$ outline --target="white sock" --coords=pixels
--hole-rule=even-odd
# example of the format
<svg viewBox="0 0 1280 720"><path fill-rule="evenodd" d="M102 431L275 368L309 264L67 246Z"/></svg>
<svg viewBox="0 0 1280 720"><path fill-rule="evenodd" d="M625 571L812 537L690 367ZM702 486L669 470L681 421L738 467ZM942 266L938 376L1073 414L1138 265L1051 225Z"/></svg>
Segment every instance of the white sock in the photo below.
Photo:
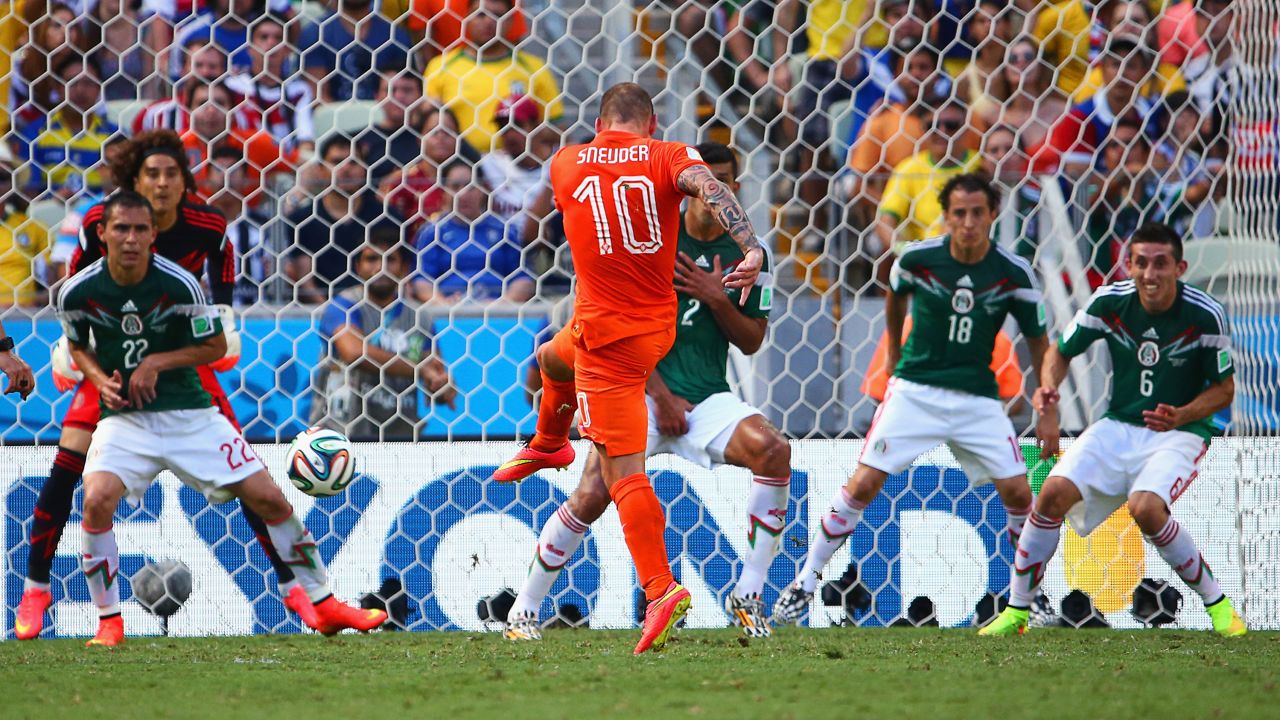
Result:
<svg viewBox="0 0 1280 720"><path fill-rule="evenodd" d="M279 555L294 571L297 581L304 589L313 603L321 601L332 594L329 587L327 570L313 537L298 518L295 512L291 512L287 517L274 523L266 521L269 536L274 547Z"/></svg>
<svg viewBox="0 0 1280 720"><path fill-rule="evenodd" d="M120 614L118 575L119 560L117 543L112 526L108 526L105 530L94 531L84 528L82 568L90 594L101 618Z"/></svg>
<svg viewBox="0 0 1280 720"><path fill-rule="evenodd" d="M1173 568L1175 572L1190 588L1198 593L1206 606L1215 603L1224 596L1220 586L1189 533L1183 530L1174 518L1170 517L1163 529L1155 535L1146 537L1155 547L1162 558Z"/></svg>
<svg viewBox="0 0 1280 720"><path fill-rule="evenodd" d="M301 585L296 578L285 583L279 583L278 586L282 597L287 597L293 588Z"/></svg>
<svg viewBox="0 0 1280 720"><path fill-rule="evenodd" d="M34 589L39 589L47 592L51 591L51 583L43 583L37 582L29 578L25 578L23 588L24 593L29 590Z"/></svg>
<svg viewBox="0 0 1280 720"><path fill-rule="evenodd" d="M823 516L820 525L820 532L815 534L810 546L805 563L798 578L803 590L810 592L814 591L820 578L820 573L837 550L843 545L862 517L866 504L856 500L842 487L832 502L832 506L827 514Z"/></svg>
<svg viewBox="0 0 1280 720"><path fill-rule="evenodd" d="M1046 567L1058 547L1061 531L1062 519L1053 519L1034 512L1029 516L1029 521L1023 529L1015 552L1009 604L1019 608L1029 608L1037 594L1038 589L1044 577Z"/></svg>
<svg viewBox="0 0 1280 720"><path fill-rule="evenodd" d="M561 571L578 549L585 536L588 526L573 515L566 505L561 505L544 526L540 534L534 557L521 589L510 611L511 615L529 613L537 616L543 602Z"/></svg>
<svg viewBox="0 0 1280 720"><path fill-rule="evenodd" d="M745 558L741 574L733 591L733 596L741 598L761 593L769 569L781 546L782 532L785 528L790 477L771 477L754 476L748 499L749 526L748 539L750 549Z"/></svg>
<svg viewBox="0 0 1280 720"><path fill-rule="evenodd" d="M1006 528L1011 546L1016 550L1025 524L1032 511L1032 505L1028 504L1025 508L1015 509L1005 505L1007 520Z"/></svg>

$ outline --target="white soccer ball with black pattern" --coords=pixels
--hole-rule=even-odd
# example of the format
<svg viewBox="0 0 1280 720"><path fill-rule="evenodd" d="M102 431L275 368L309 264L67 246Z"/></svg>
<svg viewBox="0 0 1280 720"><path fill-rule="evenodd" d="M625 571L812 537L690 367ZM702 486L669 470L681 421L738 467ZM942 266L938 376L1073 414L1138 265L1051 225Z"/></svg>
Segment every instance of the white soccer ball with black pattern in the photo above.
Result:
<svg viewBox="0 0 1280 720"><path fill-rule="evenodd" d="M355 454L350 440L342 433L324 428L312 427L298 434L289 447L287 473L294 486L306 494L317 497L333 496L343 491L355 477Z"/></svg>

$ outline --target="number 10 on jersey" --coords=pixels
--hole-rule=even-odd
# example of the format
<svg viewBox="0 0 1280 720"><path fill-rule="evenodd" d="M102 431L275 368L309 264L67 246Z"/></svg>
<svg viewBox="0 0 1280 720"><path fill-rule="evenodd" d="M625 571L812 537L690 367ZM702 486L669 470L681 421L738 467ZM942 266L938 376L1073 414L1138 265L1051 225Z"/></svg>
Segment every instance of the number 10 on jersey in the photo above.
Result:
<svg viewBox="0 0 1280 720"><path fill-rule="evenodd" d="M662 247L662 237L658 213L657 195L653 181L646 176L621 176L612 182L608 194L614 205L618 220L624 249L633 254L654 254ZM614 244L606 209L606 196L600 175L585 177L572 194L573 200L590 205L601 255L613 254ZM647 225L648 241L637 237L635 224L636 219L628 205L629 193L638 196L639 205L636 212Z"/></svg>

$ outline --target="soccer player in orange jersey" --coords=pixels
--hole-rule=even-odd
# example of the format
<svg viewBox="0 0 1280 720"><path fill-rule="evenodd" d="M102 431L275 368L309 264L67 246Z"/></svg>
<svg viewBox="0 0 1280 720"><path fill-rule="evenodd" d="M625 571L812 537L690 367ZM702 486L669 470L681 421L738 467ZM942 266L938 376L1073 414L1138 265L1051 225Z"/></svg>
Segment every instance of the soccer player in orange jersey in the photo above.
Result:
<svg viewBox="0 0 1280 720"><path fill-rule="evenodd" d="M674 341L677 305L674 277L681 200L686 195L703 200L745 255L723 278L726 288L740 288L745 299L759 274L765 256L745 212L726 185L715 178L694 147L651 139L658 126L651 97L638 84L622 82L605 92L596 124L597 137L589 144L564 147L552 158L550 173L556 208L561 210L577 277L574 320L537 351L543 387L536 432L529 444L493 475L500 482L518 481L542 469L567 467L575 457L567 438L576 407L581 435L593 442L648 604L642 634L634 653L663 647L671 630L688 611L691 594L673 579L664 545L664 512L644 471L647 431L646 380Z"/></svg>

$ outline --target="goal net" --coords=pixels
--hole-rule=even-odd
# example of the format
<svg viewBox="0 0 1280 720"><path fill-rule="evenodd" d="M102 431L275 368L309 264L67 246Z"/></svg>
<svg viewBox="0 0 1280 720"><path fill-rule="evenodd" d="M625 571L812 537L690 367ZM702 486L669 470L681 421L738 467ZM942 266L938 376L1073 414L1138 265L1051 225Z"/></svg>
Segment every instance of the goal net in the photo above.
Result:
<svg viewBox="0 0 1280 720"><path fill-rule="evenodd" d="M775 299L765 347L750 357L731 351L728 373L733 388L795 442L789 526L765 588L767 604L794 578L826 502L852 471L877 403L876 361L888 268L903 246L942 231L936 192L950 175L977 170L993 177L1003 196L992 238L1036 268L1055 335L1098 285L1124 278L1124 241L1142 222L1169 222L1186 239L1187 279L1227 307L1235 351L1237 397L1193 484L1175 510L1253 627L1280 628L1280 396L1280 1L1175 1L725 0L630 2L534 0L429 3L416 0L289 2L112 3L91 1L0 5L0 94L7 98L0 192L11 179L0 236L0 292L5 328L39 379L28 401L0 400L0 434L11 462L0 477L6 629L22 593L33 507L74 395L55 388L50 351L61 332L48 297L76 255L84 213L116 184L118 140L165 127L176 131L193 170L194 195L227 217L236 259L230 293L243 345L239 364L219 376L246 434L284 482L284 445L300 430L323 421L357 439L363 474L342 496L316 501L288 489L334 571L336 592L351 600L395 581L409 630L484 628L476 603L522 581L541 525L571 492L582 467L502 488L486 478L534 429L537 386L532 353L571 313L572 261L547 187L546 164L556 148L590 139L601 94L614 83L633 80L652 92L663 139L727 144L737 154L741 201L772 252ZM970 625L984 595L1006 593L1012 550L1003 536L1004 510L991 487L971 488L948 450L938 448L891 482L824 574L828 582L856 569L858 583L817 601L809 624L892 625L923 597L942 626ZM235 507L210 507L166 473L140 506L117 514L125 577L153 559L182 558L194 573L193 595L167 629L188 635L299 630L282 606L268 562ZM747 470L703 467L665 455L649 465L669 515L668 546L677 575L694 591L693 627L724 626L723 604L747 551ZM1071 590L1082 590L1112 626L1134 627L1133 591L1144 577L1170 581L1185 598L1176 626L1207 627L1198 599L1170 573L1123 510L1087 539L1067 530L1044 587L1055 609ZM636 622L637 586L613 511L599 521L544 603L543 620L628 628ZM80 493L54 565L53 634L87 634L94 618L78 563ZM1097 347L1074 363L1064 393L1064 431L1073 436L1105 411L1110 368ZM1013 323L1001 387L1037 489L1050 467L1034 460L1028 352ZM458 395L401 381L365 361L391 354L417 365L438 356ZM354 326L367 349L346 357L334 338ZM161 628L130 600L126 622L147 633Z"/></svg>

